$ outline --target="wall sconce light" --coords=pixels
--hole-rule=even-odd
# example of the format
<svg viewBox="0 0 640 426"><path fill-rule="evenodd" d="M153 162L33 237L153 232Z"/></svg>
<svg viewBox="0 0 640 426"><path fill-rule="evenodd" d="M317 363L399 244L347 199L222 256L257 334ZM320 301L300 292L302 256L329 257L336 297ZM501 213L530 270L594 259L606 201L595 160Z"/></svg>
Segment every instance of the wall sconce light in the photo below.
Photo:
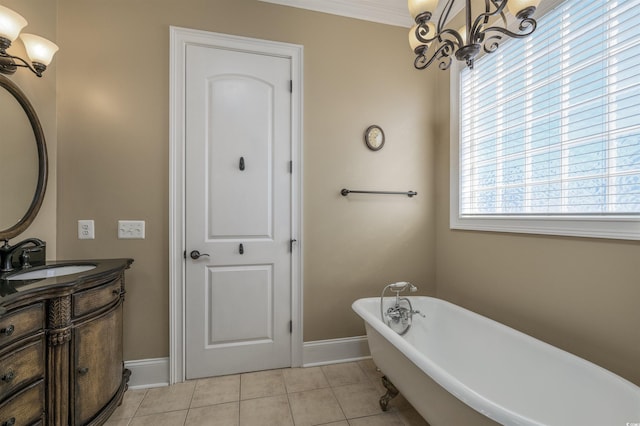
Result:
<svg viewBox="0 0 640 426"><path fill-rule="evenodd" d="M21 30L27 25L27 21L19 14L3 6L0 6L0 73L7 74L14 74L18 67L24 67L29 69L40 78L45 69L51 62L54 55L58 50L58 46L50 41L37 35L29 34L24 33L20 35ZM22 40L31 63L17 56L10 55L6 51L19 35Z"/></svg>

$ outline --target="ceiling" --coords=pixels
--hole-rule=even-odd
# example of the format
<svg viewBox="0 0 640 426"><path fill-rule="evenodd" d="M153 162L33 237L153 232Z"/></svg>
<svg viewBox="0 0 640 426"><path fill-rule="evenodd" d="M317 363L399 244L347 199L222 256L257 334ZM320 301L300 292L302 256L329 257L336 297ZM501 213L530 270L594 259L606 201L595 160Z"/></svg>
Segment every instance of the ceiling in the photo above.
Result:
<svg viewBox="0 0 640 426"><path fill-rule="evenodd" d="M265 2L311 10L358 19L402 27L410 28L414 23L408 11L407 0L258 0ZM450 18L455 17L464 7L465 2L456 2L452 0ZM439 1L437 6L434 12L434 16L440 16L445 6L449 2ZM558 2L562 0L543 0L543 2Z"/></svg>
<svg viewBox="0 0 640 426"><path fill-rule="evenodd" d="M413 23L407 8L407 0L259 0L261 1L322 12L337 15L391 25L409 28Z"/></svg>

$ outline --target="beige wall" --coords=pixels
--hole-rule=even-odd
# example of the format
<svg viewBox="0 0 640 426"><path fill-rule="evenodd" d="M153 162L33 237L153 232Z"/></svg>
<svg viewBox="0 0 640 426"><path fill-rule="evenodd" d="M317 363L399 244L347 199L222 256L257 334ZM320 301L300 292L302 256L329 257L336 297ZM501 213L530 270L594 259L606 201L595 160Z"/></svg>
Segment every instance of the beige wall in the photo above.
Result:
<svg viewBox="0 0 640 426"><path fill-rule="evenodd" d="M640 384L640 340L638 336L640 289L640 246L635 242L458 231L448 230L449 201L448 72L413 72L402 29L245 0L215 1L113 1L58 0L57 38L54 1L42 0L5 0L1 3L25 15L35 31L60 43L61 50L42 80L23 73L12 77L30 97L40 115L52 159L59 139L57 167L58 208L56 221L56 161L51 161L51 179L43 211L27 234L45 238L54 248L58 223L58 258L129 257L137 259L127 278L125 357L130 360L168 355L168 25L174 25L301 44L305 45L305 171L304 175L305 243L305 341L363 334L361 323L348 308L354 298L377 294L384 283L402 278L416 282L426 294L436 294L582 356ZM418 198L342 198L337 191L343 187L379 187L418 190ZM147 239L143 241L116 240L117 219L146 219ZM361 132L372 122L384 126L388 145L378 153L368 152L361 143ZM96 219L96 241L76 240L76 220ZM56 73L57 77L58 126L56 131Z"/></svg>
<svg viewBox="0 0 640 426"><path fill-rule="evenodd" d="M449 121L446 115L439 124L436 160L437 168L437 235L436 239L437 295L513 327L598 364L640 385L640 337L638 330L640 322L640 246L638 242L461 231L449 230ZM448 100L448 73L438 74L439 99Z"/></svg>
<svg viewBox="0 0 640 426"><path fill-rule="evenodd" d="M47 242L47 259L56 259L56 168L57 140L56 107L56 68L55 60L40 79L32 73L24 69L20 69L13 75L7 77L17 84L29 99L39 117L44 133L48 151L49 161L48 188L40 212L32 224L25 232L14 239L12 243L31 237L38 237ZM57 36L56 3L49 0L0 0L0 4L11 9L20 14L28 21L28 25L24 28L23 32L36 34L56 42ZM22 42L18 39L12 45L8 52L23 58L27 58Z"/></svg>
<svg viewBox="0 0 640 426"><path fill-rule="evenodd" d="M304 45L304 330L305 341L363 335L363 324L349 308L355 298L377 295L386 282L411 279L426 294L435 294L434 165L428 78L414 71L404 29L248 0L111 0L107 2L79 0L58 0L58 39L61 49L58 58L58 242L60 258L132 257L136 260L127 276L128 291L125 308L125 359L167 357L169 329L168 286L168 259L169 29L171 25L300 44ZM118 219L146 219L146 241L117 240L116 225ZM341 197L339 189L418 190L418 197ZM375 123L383 126L388 140L383 150L375 153L367 150L361 138L365 127ZM76 240L78 219L95 219L96 240Z"/></svg>

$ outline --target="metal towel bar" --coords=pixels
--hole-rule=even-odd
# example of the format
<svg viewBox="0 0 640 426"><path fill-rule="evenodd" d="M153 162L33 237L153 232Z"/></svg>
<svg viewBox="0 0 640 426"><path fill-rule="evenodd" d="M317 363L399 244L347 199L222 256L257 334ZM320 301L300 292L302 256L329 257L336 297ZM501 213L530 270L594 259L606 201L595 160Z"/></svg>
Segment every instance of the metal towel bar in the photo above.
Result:
<svg viewBox="0 0 640 426"><path fill-rule="evenodd" d="M341 193L342 196L346 196L351 193L370 194L380 194L403 195L407 195L408 197L412 197L417 195L417 192L413 191L400 192L390 191L367 191L355 190L343 189L342 188Z"/></svg>

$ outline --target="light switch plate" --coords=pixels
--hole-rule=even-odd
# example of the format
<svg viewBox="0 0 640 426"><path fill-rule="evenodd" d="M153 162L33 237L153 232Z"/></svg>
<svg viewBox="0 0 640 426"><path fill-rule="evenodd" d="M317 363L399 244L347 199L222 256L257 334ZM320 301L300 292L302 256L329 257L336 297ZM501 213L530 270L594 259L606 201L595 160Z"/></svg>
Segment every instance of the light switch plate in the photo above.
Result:
<svg viewBox="0 0 640 426"><path fill-rule="evenodd" d="M145 221L141 220L118 220L118 239L145 239Z"/></svg>
<svg viewBox="0 0 640 426"><path fill-rule="evenodd" d="M95 231L94 220L78 220L78 239L95 239Z"/></svg>

